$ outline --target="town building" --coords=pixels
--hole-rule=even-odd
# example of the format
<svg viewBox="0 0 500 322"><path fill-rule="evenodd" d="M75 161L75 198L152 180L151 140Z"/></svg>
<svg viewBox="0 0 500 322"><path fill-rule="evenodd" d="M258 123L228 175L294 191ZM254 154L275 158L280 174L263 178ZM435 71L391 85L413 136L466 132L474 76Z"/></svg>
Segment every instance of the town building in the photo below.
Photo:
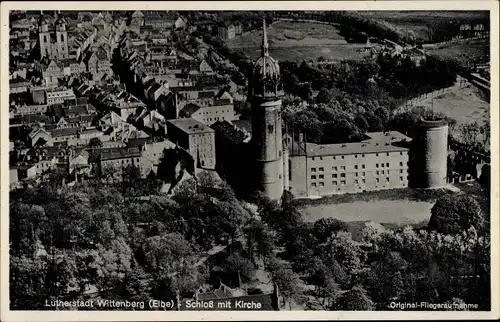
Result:
<svg viewBox="0 0 500 322"><path fill-rule="evenodd" d="M123 170L130 166L139 167L141 153L140 148L135 147L131 148L115 148L93 149L88 163L94 163L95 172L98 177L104 176L105 177L110 177L114 179L122 179Z"/></svg>
<svg viewBox="0 0 500 322"><path fill-rule="evenodd" d="M230 39L234 38L236 35L236 28L234 24L231 22L227 21L222 23L217 27L217 35L219 39L224 39L222 40Z"/></svg>
<svg viewBox="0 0 500 322"><path fill-rule="evenodd" d="M189 154L193 157L196 167L207 169L215 169L216 158L215 151L215 131L206 125L192 118L187 118L185 119L167 120L167 136L169 140L175 143L180 147L189 152Z"/></svg>
<svg viewBox="0 0 500 322"><path fill-rule="evenodd" d="M69 88L63 88L65 87L61 88L56 88L48 89L46 92L46 100L47 106L50 106L56 104L62 104L67 101L75 101L76 99L75 92L74 94L73 89Z"/></svg>
<svg viewBox="0 0 500 322"><path fill-rule="evenodd" d="M53 86L57 86L60 78L64 77L65 73L64 72L64 68L61 63L60 63L53 59L49 63L46 67L42 67L43 69L42 74L45 81L45 85L49 87Z"/></svg>

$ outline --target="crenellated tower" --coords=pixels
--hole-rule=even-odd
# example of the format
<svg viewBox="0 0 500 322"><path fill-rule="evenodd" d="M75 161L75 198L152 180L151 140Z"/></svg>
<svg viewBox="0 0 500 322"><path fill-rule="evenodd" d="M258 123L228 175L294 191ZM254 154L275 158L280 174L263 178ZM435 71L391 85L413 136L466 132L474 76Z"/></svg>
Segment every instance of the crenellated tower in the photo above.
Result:
<svg viewBox="0 0 500 322"><path fill-rule="evenodd" d="M284 95L279 66L278 62L269 55L269 47L267 37L266 25L264 19L263 26L263 36L261 50L261 55L255 63L253 68L253 72L249 80L249 100L251 104L252 134L251 144L254 157L254 176L256 189L262 191L269 199L279 200L283 194L285 177L284 171L282 121L282 104L281 99Z"/></svg>

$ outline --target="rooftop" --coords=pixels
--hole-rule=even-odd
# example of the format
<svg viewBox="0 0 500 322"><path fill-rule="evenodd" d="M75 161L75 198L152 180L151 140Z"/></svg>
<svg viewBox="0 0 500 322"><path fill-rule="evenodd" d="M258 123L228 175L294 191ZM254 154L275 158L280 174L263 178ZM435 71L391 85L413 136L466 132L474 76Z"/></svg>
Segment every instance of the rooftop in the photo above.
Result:
<svg viewBox="0 0 500 322"><path fill-rule="evenodd" d="M396 131L389 132L372 132L366 134L369 138L361 142L333 144L321 144L307 143L306 146L308 156L325 156L359 154L384 153L409 151L409 149L402 144L404 142L411 142L410 138ZM300 150L294 148L293 155L299 155L304 153L302 152L297 152Z"/></svg>
<svg viewBox="0 0 500 322"><path fill-rule="evenodd" d="M115 148L99 149L101 160L102 161L117 159L121 159L137 157L141 157L141 153L140 149L136 147L131 147L133 148Z"/></svg>
<svg viewBox="0 0 500 322"><path fill-rule="evenodd" d="M215 131L206 125L194 119L190 118L185 118L183 119L176 119L168 120L167 122L171 124L187 134L206 133L212 133Z"/></svg>

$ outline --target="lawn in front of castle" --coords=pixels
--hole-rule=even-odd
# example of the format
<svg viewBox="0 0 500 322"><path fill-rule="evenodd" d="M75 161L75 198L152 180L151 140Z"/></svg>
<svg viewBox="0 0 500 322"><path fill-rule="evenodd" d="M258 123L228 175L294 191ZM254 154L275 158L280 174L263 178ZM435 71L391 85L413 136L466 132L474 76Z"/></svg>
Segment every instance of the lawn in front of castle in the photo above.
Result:
<svg viewBox="0 0 500 322"><path fill-rule="evenodd" d="M346 222L354 238L359 233L365 222L373 221L381 224L387 228L392 229L409 225L416 227L422 227L426 226L431 216L431 209L437 199L442 196L457 193L448 189L434 189L430 190L414 189L397 189L374 191L352 194L333 195L324 197L320 199L300 199L295 201L297 206L302 210L306 220L312 222L322 218L335 218Z"/></svg>

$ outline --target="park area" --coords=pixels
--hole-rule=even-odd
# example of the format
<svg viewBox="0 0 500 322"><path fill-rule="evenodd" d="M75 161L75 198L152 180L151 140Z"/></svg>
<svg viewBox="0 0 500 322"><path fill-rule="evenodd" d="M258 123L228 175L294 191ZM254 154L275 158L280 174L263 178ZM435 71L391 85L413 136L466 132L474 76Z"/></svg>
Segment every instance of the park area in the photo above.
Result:
<svg viewBox="0 0 500 322"><path fill-rule="evenodd" d="M442 196L455 193L458 189L454 187L450 187L450 189L428 190L400 189L367 192L358 194L334 195L314 200L302 200L298 201L298 205L304 214L307 221L313 222L322 218L334 218L346 222L348 226L348 230L353 234L353 239L358 239L362 228L366 222L374 222L379 223L390 230L409 225L417 228L426 226L431 216L431 210L436 200Z"/></svg>
<svg viewBox="0 0 500 322"><path fill-rule="evenodd" d="M347 59L363 59L368 53L363 51L365 45L348 43L340 34L335 26L329 24L310 22L297 22L280 20L267 27L270 55L275 58L282 61L289 61L316 60L321 57L328 61L339 61ZM262 30L255 30L226 41L227 46L233 50L245 52L250 58L255 59L260 55L260 48L262 40Z"/></svg>

